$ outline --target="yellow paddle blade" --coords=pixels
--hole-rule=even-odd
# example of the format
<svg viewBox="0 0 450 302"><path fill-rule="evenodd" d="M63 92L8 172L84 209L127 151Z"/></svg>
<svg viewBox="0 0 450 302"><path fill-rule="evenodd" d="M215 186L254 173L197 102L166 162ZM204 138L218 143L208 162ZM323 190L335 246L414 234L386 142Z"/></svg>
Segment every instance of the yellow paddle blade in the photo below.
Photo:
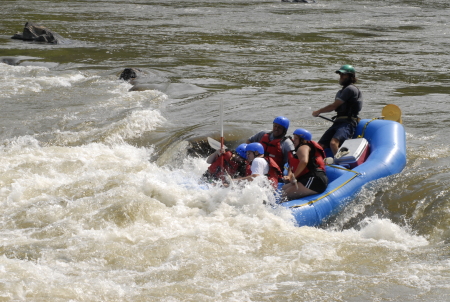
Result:
<svg viewBox="0 0 450 302"><path fill-rule="evenodd" d="M401 123L402 123L401 114L401 109L397 106L393 104L387 104L382 110L382 115L386 121L387 120L395 121Z"/></svg>

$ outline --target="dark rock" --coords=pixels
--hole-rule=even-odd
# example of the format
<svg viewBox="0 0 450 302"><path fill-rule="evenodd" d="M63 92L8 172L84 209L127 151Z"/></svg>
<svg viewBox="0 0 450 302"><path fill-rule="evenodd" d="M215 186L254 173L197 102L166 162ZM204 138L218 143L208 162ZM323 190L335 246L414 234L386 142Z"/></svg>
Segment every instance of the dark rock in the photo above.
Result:
<svg viewBox="0 0 450 302"><path fill-rule="evenodd" d="M136 68L125 68L120 75L119 79L126 80L124 81L129 81L136 78L143 73L140 69Z"/></svg>
<svg viewBox="0 0 450 302"><path fill-rule="evenodd" d="M22 33L19 32L12 36L12 39L18 39L26 41L32 41L48 43L55 44L59 44L63 42L63 38L59 35L53 32L47 28L38 24L31 22L27 22L25 25Z"/></svg>

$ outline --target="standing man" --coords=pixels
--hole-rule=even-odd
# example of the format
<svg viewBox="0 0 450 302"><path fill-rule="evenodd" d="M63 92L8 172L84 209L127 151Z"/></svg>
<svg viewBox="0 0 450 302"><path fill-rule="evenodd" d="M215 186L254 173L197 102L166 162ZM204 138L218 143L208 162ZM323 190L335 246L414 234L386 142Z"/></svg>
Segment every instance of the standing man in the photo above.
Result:
<svg viewBox="0 0 450 302"><path fill-rule="evenodd" d="M273 127L272 131L262 131L254 135L247 140L247 144L255 142L261 143L264 148L265 155L270 157L275 160L281 170L288 161L288 154L294 150L294 145L291 139L286 136L289 126L289 120L283 116L279 116L274 119L273 123Z"/></svg>
<svg viewBox="0 0 450 302"><path fill-rule="evenodd" d="M343 88L337 92L334 102L312 113L313 117L317 117L322 113L336 111L337 115L333 117L334 123L323 135L319 142L324 148L330 148L334 155L336 154L339 148L345 140L351 138L353 135L359 120L358 114L362 108L363 98L359 89L354 85L357 81L356 74L354 67L350 65L343 65L340 69L336 71L340 76L339 83Z"/></svg>

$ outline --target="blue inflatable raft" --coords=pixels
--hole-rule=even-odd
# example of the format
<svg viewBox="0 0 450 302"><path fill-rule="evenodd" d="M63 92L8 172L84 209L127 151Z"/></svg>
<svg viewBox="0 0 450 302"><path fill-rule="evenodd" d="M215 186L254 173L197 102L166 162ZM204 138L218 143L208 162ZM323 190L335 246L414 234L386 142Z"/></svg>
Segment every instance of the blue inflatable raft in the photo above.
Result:
<svg viewBox="0 0 450 302"><path fill-rule="evenodd" d="M339 212L365 184L371 181L401 172L406 164L406 135L402 124L394 121L378 119L370 120L366 119L360 121L355 132L354 139L345 141L339 150L347 151L346 144L356 150L349 150L349 160L345 160L345 156L335 160L335 164L327 165L326 172L329 179L329 185L325 192L282 203L280 205L291 209L299 226L317 226L333 215ZM358 153L353 157L352 152Z"/></svg>

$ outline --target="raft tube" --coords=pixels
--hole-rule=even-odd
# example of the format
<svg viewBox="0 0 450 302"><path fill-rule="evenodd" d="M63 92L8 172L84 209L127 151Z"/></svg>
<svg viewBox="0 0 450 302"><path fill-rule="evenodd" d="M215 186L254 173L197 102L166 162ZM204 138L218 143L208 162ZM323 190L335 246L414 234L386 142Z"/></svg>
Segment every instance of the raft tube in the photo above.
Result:
<svg viewBox="0 0 450 302"><path fill-rule="evenodd" d="M369 154L365 162L351 169L347 167L339 165L326 165L326 173L329 179L329 184L327 188L323 193L281 203L280 205L291 209L298 226L318 226L332 216L340 212L346 204L350 202L360 189L364 185L371 181L395 174L400 173L404 168L406 164L406 136L404 128L400 123L392 121L378 119L370 120L366 119L360 121L355 132L354 138L359 137L363 137L368 141L369 149ZM284 185L280 184L279 188Z"/></svg>

